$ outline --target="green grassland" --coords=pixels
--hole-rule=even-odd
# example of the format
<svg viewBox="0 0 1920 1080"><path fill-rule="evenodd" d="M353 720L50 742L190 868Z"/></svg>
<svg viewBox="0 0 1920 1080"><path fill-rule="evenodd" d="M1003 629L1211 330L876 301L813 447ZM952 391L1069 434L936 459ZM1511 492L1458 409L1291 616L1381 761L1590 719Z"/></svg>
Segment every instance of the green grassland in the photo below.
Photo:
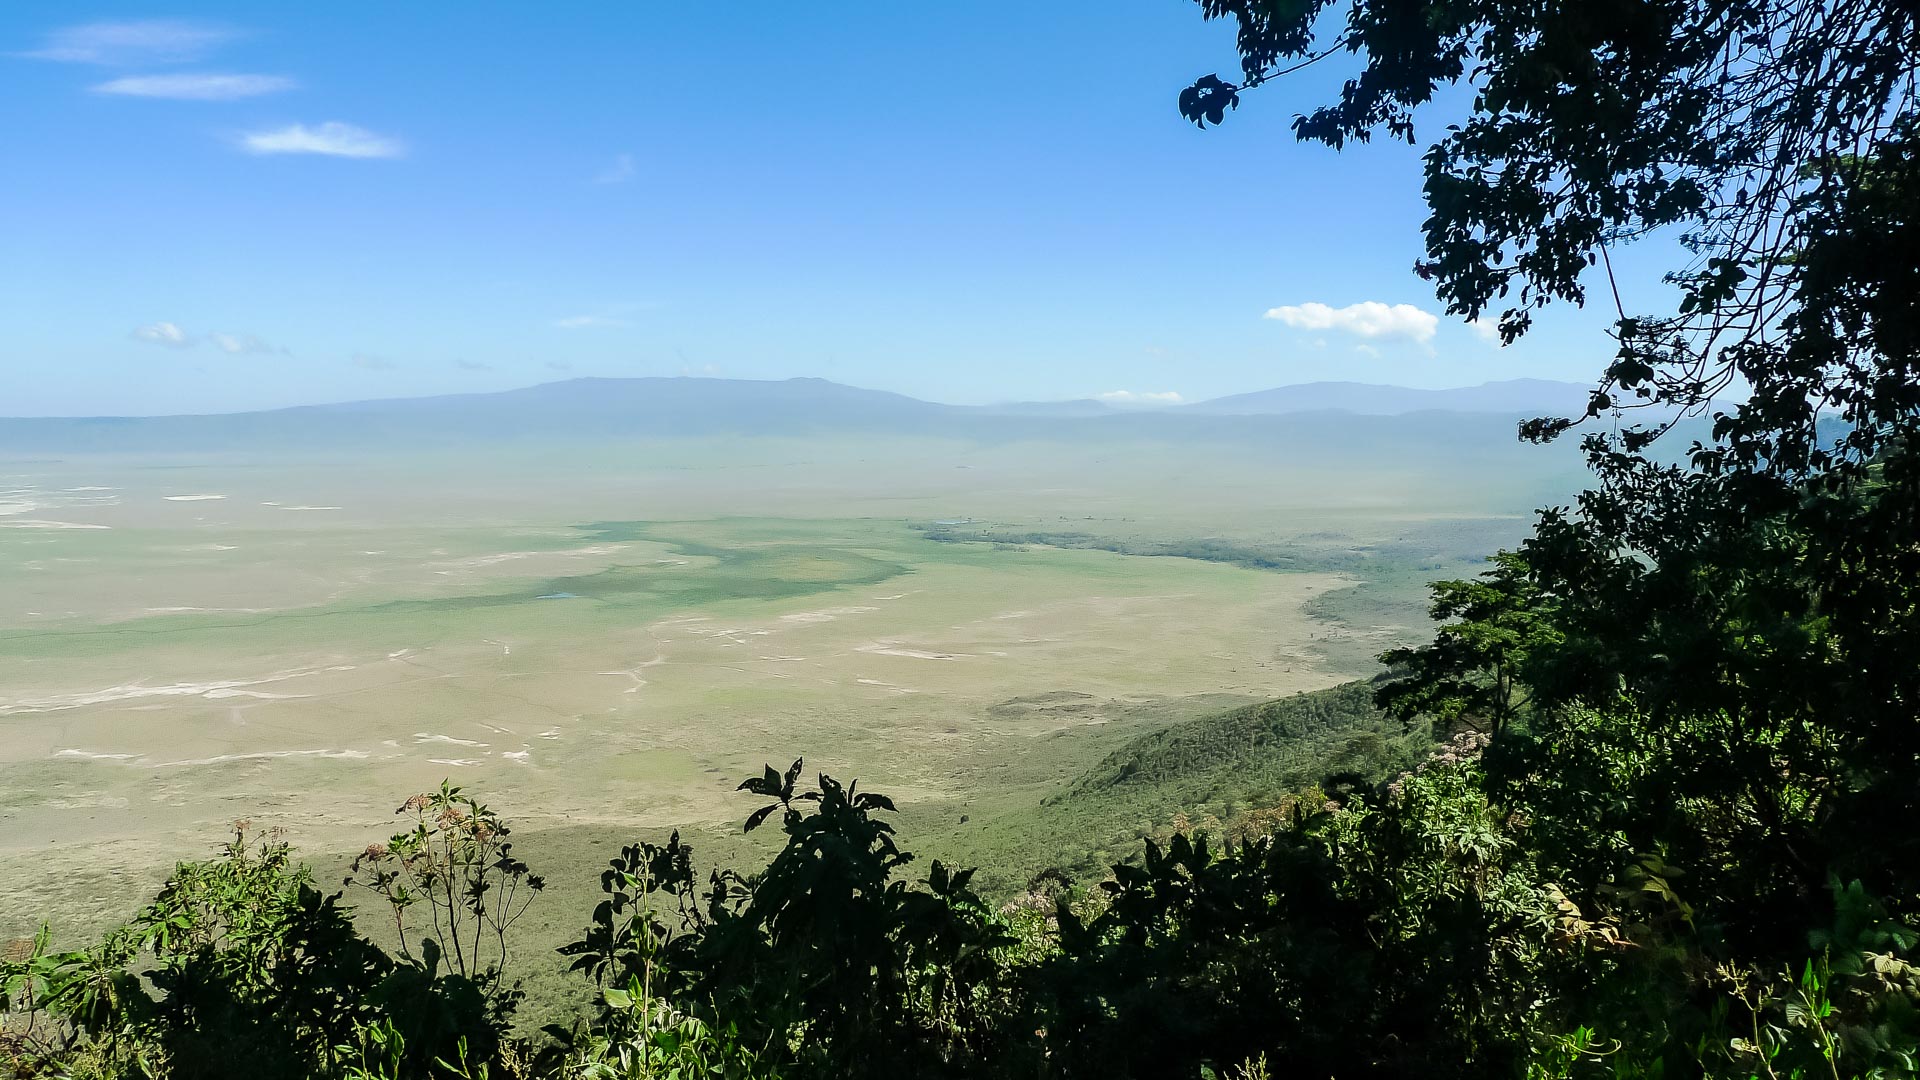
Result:
<svg viewBox="0 0 1920 1080"><path fill-rule="evenodd" d="M1362 748L1391 757L1401 735L1355 709L1333 727L1275 727L1274 758L1256 769L1231 755L1178 781L1099 783L1103 761L1164 730L1371 674L1373 655L1424 633L1424 582L1464 573L1526 526L1525 512L1564 476L1552 461L1471 475L1491 450L1425 455L1409 470L1370 450L1285 461L1258 445L1047 444L824 437L649 442L272 462L213 456L0 463L0 775L0 937L24 934L45 917L74 936L128 915L175 860L207 855L235 818L282 831L320 866L338 866L387 831L399 801L446 778L480 792L515 824L523 853L553 884L522 930L534 990L562 976L547 950L579 929L604 859L622 843L682 829L713 862L750 862L760 840L738 830L753 801L732 790L744 775L795 759L893 795L907 843L927 856L982 864L984 886L1003 894L1046 865L1085 874L1182 810L1217 813L1310 781L1317 762Z"/></svg>
<svg viewBox="0 0 1920 1080"><path fill-rule="evenodd" d="M1051 736L1064 725L1054 713L993 708L1010 698L1070 689L1113 705L1072 719L1071 727L1138 726L1157 701L1223 693L1252 697L1320 682L1301 605L1346 582L1333 575L1278 575L1202 563L1040 549L1012 552L931 544L901 522L733 520L578 530L608 565L581 573L497 581L468 593L394 600L352 598L282 611L168 613L6 632L0 641L18 681L8 703L6 839L0 851L46 865L73 836L91 859L119 846L185 853L235 816L290 830L307 846L362 829L400 795L449 775L487 790L534 822L673 824L727 819L731 783L765 758L807 753L845 769L884 770L902 796L932 798L977 764L984 748ZM286 805L286 792L328 794Z"/></svg>

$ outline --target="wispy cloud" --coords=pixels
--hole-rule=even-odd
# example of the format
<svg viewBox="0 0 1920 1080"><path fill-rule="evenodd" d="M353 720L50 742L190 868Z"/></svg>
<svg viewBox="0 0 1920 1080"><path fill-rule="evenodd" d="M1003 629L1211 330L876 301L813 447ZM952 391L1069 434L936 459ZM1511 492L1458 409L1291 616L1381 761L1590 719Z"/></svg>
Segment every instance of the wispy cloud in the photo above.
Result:
<svg viewBox="0 0 1920 1080"><path fill-rule="evenodd" d="M564 361L547 361L545 365L548 369L557 372L570 372L574 369L572 364Z"/></svg>
<svg viewBox="0 0 1920 1080"><path fill-rule="evenodd" d="M594 176L593 183L605 185L623 183L632 179L636 174L634 160L631 154L623 153L617 155L610 166Z"/></svg>
<svg viewBox="0 0 1920 1080"><path fill-rule="evenodd" d="M351 124L331 121L311 127L301 124L245 135L243 142L246 149L254 154L313 154L354 158L391 158L403 156L406 148L400 140L377 134Z"/></svg>
<svg viewBox="0 0 1920 1080"><path fill-rule="evenodd" d="M493 366L483 362L473 361L461 358L454 361L454 366L459 370L471 372L490 372L494 370Z"/></svg>
<svg viewBox="0 0 1920 1080"><path fill-rule="evenodd" d="M298 85L293 79L281 76L250 74L184 73L165 75L127 76L90 87L95 94L193 101L224 101L248 98L286 91Z"/></svg>
<svg viewBox="0 0 1920 1080"><path fill-rule="evenodd" d="M34 59L115 66L128 66L150 63L182 63L199 59L222 44L241 35L238 30L217 24L167 19L99 21L57 29L48 34L40 48L20 55Z"/></svg>
<svg viewBox="0 0 1920 1080"><path fill-rule="evenodd" d="M218 332L210 332L207 336L207 340L224 352L235 355L252 354L268 354L280 351L255 335Z"/></svg>
<svg viewBox="0 0 1920 1080"><path fill-rule="evenodd" d="M184 348L193 345L195 339L174 322L161 321L139 327L131 333L134 338L141 341L173 348Z"/></svg>
<svg viewBox="0 0 1920 1080"><path fill-rule="evenodd" d="M392 370L398 367L396 363L386 358L365 354L354 354L349 361L352 366L365 370L382 371Z"/></svg>
<svg viewBox="0 0 1920 1080"><path fill-rule="evenodd" d="M1378 359L1382 355L1379 349L1371 345L1362 343L1354 346L1355 352L1373 359Z"/></svg>
<svg viewBox="0 0 1920 1080"><path fill-rule="evenodd" d="M551 325L562 330L623 327L632 325L632 316L658 308L660 303L653 301L624 301L615 303L598 304L584 312L555 319Z"/></svg>
<svg viewBox="0 0 1920 1080"><path fill-rule="evenodd" d="M1502 345L1497 322L1477 319L1468 321L1466 325L1482 340L1491 344Z"/></svg>
<svg viewBox="0 0 1920 1080"><path fill-rule="evenodd" d="M1408 304L1389 305L1378 301L1367 301L1338 308L1316 302L1276 307L1265 312L1264 317L1300 329L1343 332L1367 339L1403 339L1426 345L1433 339L1439 321L1437 316Z"/></svg>
<svg viewBox="0 0 1920 1080"><path fill-rule="evenodd" d="M1184 400L1183 395L1175 391L1148 391L1112 390L1094 395L1096 400L1115 405L1172 405L1179 404Z"/></svg>

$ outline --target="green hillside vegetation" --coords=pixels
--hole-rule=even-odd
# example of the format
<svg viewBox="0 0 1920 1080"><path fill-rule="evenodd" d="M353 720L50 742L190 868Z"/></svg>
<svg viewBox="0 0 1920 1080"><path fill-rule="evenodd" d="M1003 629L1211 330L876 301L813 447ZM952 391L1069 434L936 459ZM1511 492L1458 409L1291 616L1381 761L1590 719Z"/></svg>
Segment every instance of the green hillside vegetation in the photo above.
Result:
<svg viewBox="0 0 1920 1080"><path fill-rule="evenodd" d="M1317 796L1322 780L1338 776L1349 782L1378 783L1414 766L1433 746L1426 724L1407 725L1380 710L1373 702L1373 683L1356 681L1275 701L1241 706L1190 719L1135 737L1040 797L999 800L972 811L964 824L906 807L901 824L923 837L922 846L960 864L975 866L980 892L999 901L1019 892L1038 876L1086 884L1104 877L1112 864L1139 862L1146 838L1164 839L1179 827L1209 829L1217 839L1238 834L1249 819Z"/></svg>
<svg viewBox="0 0 1920 1080"><path fill-rule="evenodd" d="M1398 723L1386 717L1373 703L1373 685L1355 681L1327 690L1237 709L1143 736L1107 757L1048 805L1067 805L1078 799L1107 801L1149 791L1172 799L1177 807L1213 802L1212 794L1230 785L1252 800L1268 802L1350 764L1410 768L1424 752Z"/></svg>

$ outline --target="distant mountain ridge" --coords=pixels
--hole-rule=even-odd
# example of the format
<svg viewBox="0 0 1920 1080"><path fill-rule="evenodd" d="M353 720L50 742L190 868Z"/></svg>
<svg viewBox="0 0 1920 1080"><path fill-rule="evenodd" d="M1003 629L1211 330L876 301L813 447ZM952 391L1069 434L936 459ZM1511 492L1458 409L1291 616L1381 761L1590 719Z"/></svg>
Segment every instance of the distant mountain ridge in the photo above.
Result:
<svg viewBox="0 0 1920 1080"><path fill-rule="evenodd" d="M1334 381L1299 384L1207 400L1182 407L1183 411L1219 415L1268 415L1316 411L1334 411L1373 415L1399 415L1412 412L1433 411L1578 415L1584 413L1590 387L1586 384L1526 378L1482 383L1476 386L1441 389L1421 389L1379 384Z"/></svg>
<svg viewBox="0 0 1920 1080"><path fill-rule="evenodd" d="M1355 423L1387 439L1481 436L1511 443L1515 415L1578 411L1586 390L1574 384L1524 380L1451 390L1416 390L1351 383L1304 384L1171 408L1116 408L1095 399L974 406L944 404L812 378L768 380L657 378L579 378L506 391L360 401L243 413L140 417L0 418L0 451L15 456L45 453L129 453L282 450L346 451L383 446L449 446L536 440L849 435L907 435L995 441L1032 439L1250 438L1302 443L1351 436Z"/></svg>
<svg viewBox="0 0 1920 1080"><path fill-rule="evenodd" d="M578 414L684 415L690 410L725 408L744 418L803 409L819 410L822 417L862 415L947 416L981 415L1087 417L1156 411L1232 415L1270 415L1296 412L1339 411L1385 416L1425 410L1506 413L1561 409L1584 410L1587 384L1523 378L1448 389L1426 389L1343 381L1294 384L1206 400L1161 410L1117 408L1095 398L1010 402L979 406L939 404L892 392L860 388L815 377L760 380L684 377L583 377L513 389L403 398L372 399L231 413L191 414L198 417L279 416L289 418L309 414L435 414L563 407ZM0 416L0 421L118 422L181 419L186 416L90 416L25 418Z"/></svg>

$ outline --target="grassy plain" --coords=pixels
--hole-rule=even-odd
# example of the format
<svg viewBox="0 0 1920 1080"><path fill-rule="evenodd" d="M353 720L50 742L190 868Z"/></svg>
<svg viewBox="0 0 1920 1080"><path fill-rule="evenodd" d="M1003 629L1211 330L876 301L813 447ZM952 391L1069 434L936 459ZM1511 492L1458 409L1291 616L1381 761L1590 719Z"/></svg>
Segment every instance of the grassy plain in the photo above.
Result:
<svg viewBox="0 0 1920 1080"><path fill-rule="evenodd" d="M1334 448L1314 459L1236 443L998 442L872 436L852 438L685 439L279 460L200 456L0 461L0 938L27 932L44 917L78 933L129 913L174 860L207 854L234 818L280 829L324 866L384 835L399 800L446 777L478 791L519 826L522 852L555 883L526 934L536 953L578 927L601 860L620 842L682 826L716 859L743 856L741 776L797 757L895 796L910 847L975 856L1024 842L1049 799L1126 740L1188 718L1363 676L1380 649L1421 634L1423 582L1464 572L1525 529L1526 511L1572 488L1565 460L1518 448ZM1150 553L1195 545L1284 555L1289 565Z"/></svg>

